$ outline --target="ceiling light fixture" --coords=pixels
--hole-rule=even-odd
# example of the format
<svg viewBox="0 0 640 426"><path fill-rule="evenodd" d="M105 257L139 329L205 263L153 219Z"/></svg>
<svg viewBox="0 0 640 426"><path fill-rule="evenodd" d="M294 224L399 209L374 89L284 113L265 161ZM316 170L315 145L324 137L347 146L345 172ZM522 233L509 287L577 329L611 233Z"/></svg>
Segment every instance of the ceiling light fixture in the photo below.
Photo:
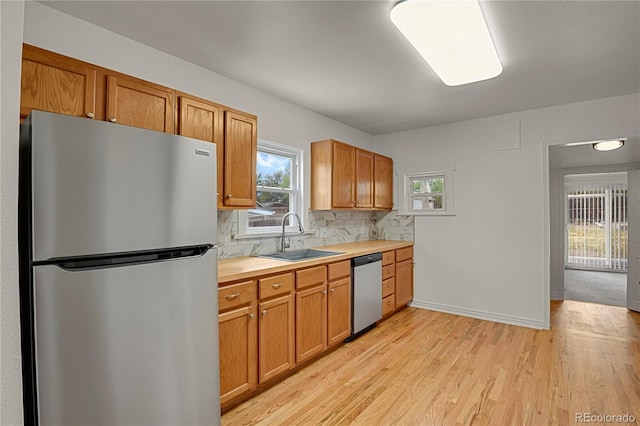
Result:
<svg viewBox="0 0 640 426"><path fill-rule="evenodd" d="M485 21L478 0L458 0L454 1L432 0L406 0L394 5L389 16L394 24L417 50L447 86L456 86L493 78L501 74L503 68L500 62Z"/></svg>
<svg viewBox="0 0 640 426"><path fill-rule="evenodd" d="M593 149L597 151L609 151L617 149L623 146L624 144L624 140L608 140L604 141L599 141L592 144Z"/></svg>

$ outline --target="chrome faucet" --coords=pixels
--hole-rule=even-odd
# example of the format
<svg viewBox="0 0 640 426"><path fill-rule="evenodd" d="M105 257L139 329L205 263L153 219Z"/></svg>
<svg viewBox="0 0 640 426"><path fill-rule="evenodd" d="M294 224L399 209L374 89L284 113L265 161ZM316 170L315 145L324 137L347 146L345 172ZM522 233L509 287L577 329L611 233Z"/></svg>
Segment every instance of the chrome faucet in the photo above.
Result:
<svg viewBox="0 0 640 426"><path fill-rule="evenodd" d="M288 212L283 216L282 221L282 234L281 239L282 237L281 246L281 252L285 253L285 249L290 247L290 244L287 244L285 240L285 225L286 219L287 217L292 215L296 217L298 224L299 232L300 234L304 233L304 229L302 225L301 220L299 216L296 212Z"/></svg>

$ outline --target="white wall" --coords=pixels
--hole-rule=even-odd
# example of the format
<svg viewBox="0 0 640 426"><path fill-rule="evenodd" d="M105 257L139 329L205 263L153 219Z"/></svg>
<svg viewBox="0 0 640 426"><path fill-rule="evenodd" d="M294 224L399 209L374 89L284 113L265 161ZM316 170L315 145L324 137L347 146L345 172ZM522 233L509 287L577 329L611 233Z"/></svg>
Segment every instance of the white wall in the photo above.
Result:
<svg viewBox="0 0 640 426"><path fill-rule="evenodd" d="M1 253L0 264L0 326L1 330L0 345L1 358L0 363L1 384L0 395L0 424L5 425L21 424L23 420L19 316L19 303L17 265L17 160L18 156L20 67L21 61L24 3L20 1L0 1L0 90L1 94L0 105L0 249Z"/></svg>
<svg viewBox="0 0 640 426"><path fill-rule="evenodd" d="M547 154L549 145L619 136L640 136L640 94L636 94L516 113L411 131L374 137L374 150L392 156L395 168L403 168L456 163L455 188L456 217L415 217L415 305L450 312L540 328L544 328L548 320L549 268L549 248L548 177Z"/></svg>

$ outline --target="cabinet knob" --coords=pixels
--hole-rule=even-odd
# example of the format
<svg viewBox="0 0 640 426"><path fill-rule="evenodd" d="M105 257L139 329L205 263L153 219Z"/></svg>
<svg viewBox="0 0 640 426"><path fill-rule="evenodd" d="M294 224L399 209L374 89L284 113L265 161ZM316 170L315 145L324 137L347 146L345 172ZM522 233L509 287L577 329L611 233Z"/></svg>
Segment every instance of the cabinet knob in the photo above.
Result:
<svg viewBox="0 0 640 426"><path fill-rule="evenodd" d="M333 293L335 292L335 288L333 288L330 290L332 294Z"/></svg>
<svg viewBox="0 0 640 426"><path fill-rule="evenodd" d="M267 313L267 310L263 310L262 313L264 315L268 314Z"/></svg>
<svg viewBox="0 0 640 426"><path fill-rule="evenodd" d="M322 293L326 295L327 293L327 292L325 289Z"/></svg>
<svg viewBox="0 0 640 426"><path fill-rule="evenodd" d="M228 194L226 197L227 199L231 199L233 197L232 194Z"/></svg>
<svg viewBox="0 0 640 426"><path fill-rule="evenodd" d="M255 316L255 314L251 313L247 316L251 319L253 319Z"/></svg>
<svg viewBox="0 0 640 426"><path fill-rule="evenodd" d="M92 112L87 112L86 115L89 118L94 119L94 113Z"/></svg>
<svg viewBox="0 0 640 426"><path fill-rule="evenodd" d="M110 122L115 123L116 123L116 118L114 117L110 117L109 120Z"/></svg>

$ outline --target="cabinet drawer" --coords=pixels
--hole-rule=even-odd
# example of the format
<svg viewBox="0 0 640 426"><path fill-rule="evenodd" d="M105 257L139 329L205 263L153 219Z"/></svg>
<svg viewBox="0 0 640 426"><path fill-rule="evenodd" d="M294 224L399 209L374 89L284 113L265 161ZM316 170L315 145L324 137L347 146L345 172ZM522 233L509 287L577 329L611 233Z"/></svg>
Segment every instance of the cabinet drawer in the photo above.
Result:
<svg viewBox="0 0 640 426"><path fill-rule="evenodd" d="M393 251L389 251L387 252L383 252L382 255L382 265L385 266L392 264L395 262L395 252Z"/></svg>
<svg viewBox="0 0 640 426"><path fill-rule="evenodd" d="M293 273L287 273L285 274L277 275L272 277L262 278L258 280L259 290L259 295L260 299L264 299L273 296L288 293L293 289Z"/></svg>
<svg viewBox="0 0 640 426"><path fill-rule="evenodd" d="M327 279L327 268L324 264L323 266L315 267L307 269L296 271L296 289L304 288L309 286L326 283Z"/></svg>
<svg viewBox="0 0 640 426"><path fill-rule="evenodd" d="M394 312L395 308L395 297L393 294L386 297L382 300L382 313L383 317L388 315Z"/></svg>
<svg viewBox="0 0 640 426"><path fill-rule="evenodd" d="M395 264L390 264L392 265L384 266L382 269L382 280L386 280L395 276Z"/></svg>
<svg viewBox="0 0 640 426"><path fill-rule="evenodd" d="M219 311L221 311L234 307L252 303L253 301L257 300L257 288L255 280L242 282L219 288L218 292L219 302Z"/></svg>
<svg viewBox="0 0 640 426"><path fill-rule="evenodd" d="M394 278L390 278L385 280L382 282L382 298L385 298L390 295L394 294L395 288L395 282Z"/></svg>
<svg viewBox="0 0 640 426"><path fill-rule="evenodd" d="M328 265L328 278L330 281L339 278L350 276L351 270L351 261L349 260L333 263Z"/></svg>
<svg viewBox="0 0 640 426"><path fill-rule="evenodd" d="M405 248L396 250L396 262L399 262L404 260L411 259L413 256L413 247L409 247Z"/></svg>

